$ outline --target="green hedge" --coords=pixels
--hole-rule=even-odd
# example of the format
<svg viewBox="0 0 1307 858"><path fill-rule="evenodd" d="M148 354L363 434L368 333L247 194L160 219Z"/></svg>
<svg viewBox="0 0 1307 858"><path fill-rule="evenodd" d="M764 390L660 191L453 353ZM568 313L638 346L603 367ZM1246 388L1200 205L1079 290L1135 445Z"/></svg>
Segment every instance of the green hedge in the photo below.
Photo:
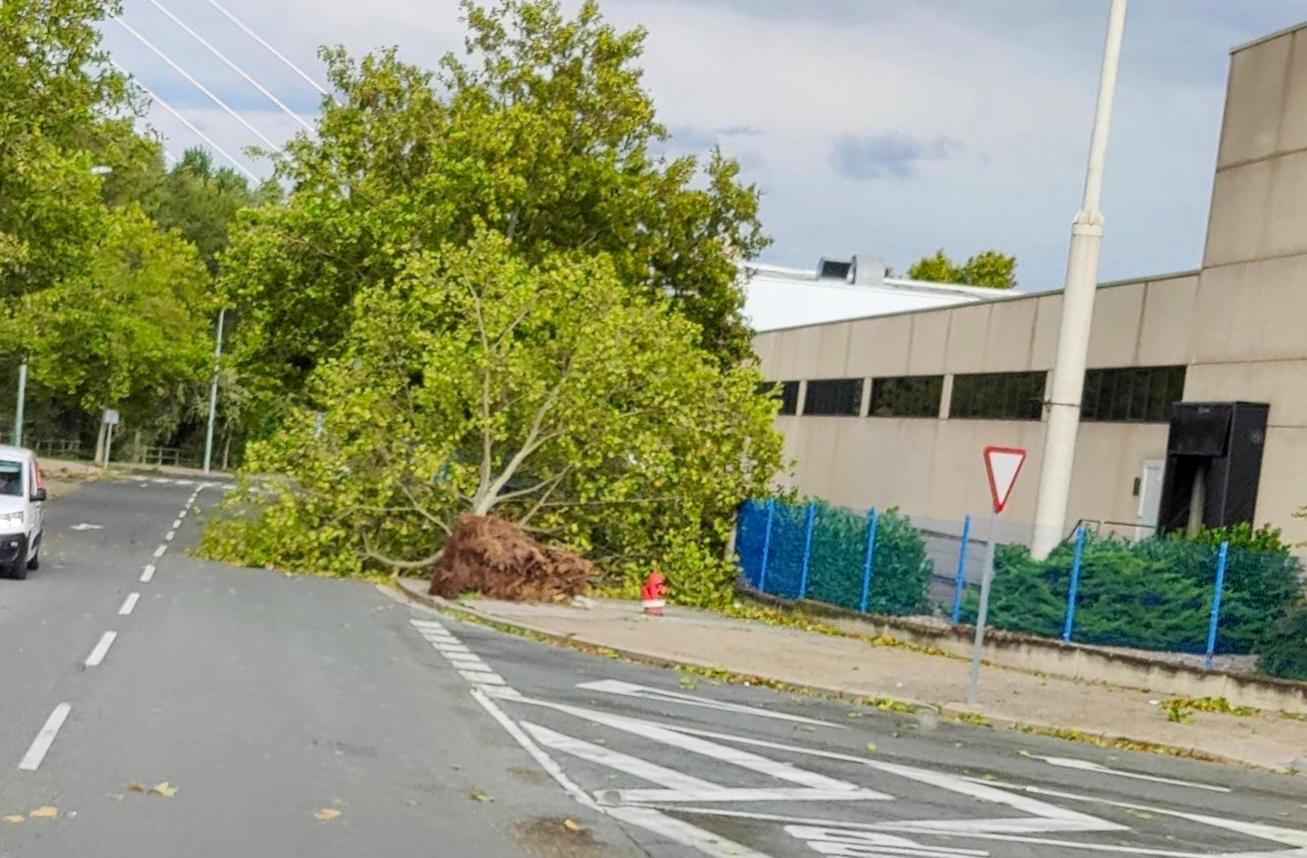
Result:
<svg viewBox="0 0 1307 858"><path fill-rule="evenodd" d="M1073 637L1078 642L1170 651L1205 652L1220 541L1231 541L1218 630L1217 652L1239 654L1276 652L1276 658L1264 657L1264 669L1277 674L1307 660L1307 634L1293 638L1295 626L1288 615L1302 593L1302 566L1281 542L1267 540L1266 531L1213 531L1194 539L1155 537L1131 544L1117 538L1089 536L1084 546ZM1060 636L1064 624L1074 546L1062 544L1045 561L1035 561L1023 545L998 547L989 621L995 627L1050 637ZM973 591L964 602L964 617L973 623L978 599Z"/></svg>
<svg viewBox="0 0 1307 858"><path fill-rule="evenodd" d="M928 613L930 609L928 589L933 567L927 555L924 540L908 518L894 508L879 514L874 551L873 571L869 591L868 612L898 615ZM856 610L860 608L867 540L868 517L819 502L816 509L809 567L808 598Z"/></svg>

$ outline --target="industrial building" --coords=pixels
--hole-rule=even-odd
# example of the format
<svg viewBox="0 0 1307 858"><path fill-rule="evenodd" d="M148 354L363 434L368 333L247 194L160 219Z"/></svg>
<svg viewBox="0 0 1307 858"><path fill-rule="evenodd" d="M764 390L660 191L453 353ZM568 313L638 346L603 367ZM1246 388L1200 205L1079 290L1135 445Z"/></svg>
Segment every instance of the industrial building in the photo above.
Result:
<svg viewBox="0 0 1307 858"><path fill-rule="evenodd" d="M1305 24L1233 49L1202 268L1100 285L1097 295L1068 517L1134 536L1169 528L1253 521L1281 527L1290 541L1307 541L1307 521L1295 515L1307 502L1307 28ZM1027 538L1034 513L1044 439L1047 391L1059 328L1062 295L1053 292L1033 295L999 295L988 300L761 331L753 342L765 377L780 384L782 404L778 420L794 470L781 478L801 493L855 508L896 506L919 520L949 522L989 510L980 450L988 444L1024 447L1031 454L1009 504L1007 538Z"/></svg>

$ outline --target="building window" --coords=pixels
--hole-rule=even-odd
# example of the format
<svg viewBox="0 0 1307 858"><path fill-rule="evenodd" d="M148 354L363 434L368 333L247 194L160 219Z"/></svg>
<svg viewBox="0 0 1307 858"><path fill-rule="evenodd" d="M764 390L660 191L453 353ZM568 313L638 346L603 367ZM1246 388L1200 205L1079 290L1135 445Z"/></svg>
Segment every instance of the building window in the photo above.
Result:
<svg viewBox="0 0 1307 858"><path fill-rule="evenodd" d="M780 400L778 415L795 415L797 411L799 388L799 381L786 381L780 382L766 381L759 384L758 389L759 394Z"/></svg>
<svg viewBox="0 0 1307 858"><path fill-rule="evenodd" d="M1083 421L1126 422L1167 422L1170 418L1172 404L1182 399L1186 375L1186 366L1162 366L1090 370L1086 373L1081 416Z"/></svg>
<svg viewBox="0 0 1307 858"><path fill-rule="evenodd" d="M829 379L808 381L803 411L805 415L847 416L856 416L860 415L863 380L859 378L850 379Z"/></svg>
<svg viewBox="0 0 1307 858"><path fill-rule="evenodd" d="M1041 420L1046 373L1042 371L1027 372L962 374L954 375L949 417L963 419L1028 420Z"/></svg>
<svg viewBox="0 0 1307 858"><path fill-rule="evenodd" d="M943 375L873 378L869 417L908 417L935 418L939 416L943 385Z"/></svg>

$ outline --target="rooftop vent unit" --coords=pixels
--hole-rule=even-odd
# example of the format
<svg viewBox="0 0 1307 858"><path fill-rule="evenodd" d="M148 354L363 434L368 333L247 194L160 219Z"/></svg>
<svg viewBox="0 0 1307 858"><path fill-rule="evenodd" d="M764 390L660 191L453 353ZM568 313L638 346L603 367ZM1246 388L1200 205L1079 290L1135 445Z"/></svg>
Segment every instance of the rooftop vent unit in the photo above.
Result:
<svg viewBox="0 0 1307 858"><path fill-rule="evenodd" d="M836 260L819 258L817 269L817 280L837 280L848 282L853 265L852 260Z"/></svg>

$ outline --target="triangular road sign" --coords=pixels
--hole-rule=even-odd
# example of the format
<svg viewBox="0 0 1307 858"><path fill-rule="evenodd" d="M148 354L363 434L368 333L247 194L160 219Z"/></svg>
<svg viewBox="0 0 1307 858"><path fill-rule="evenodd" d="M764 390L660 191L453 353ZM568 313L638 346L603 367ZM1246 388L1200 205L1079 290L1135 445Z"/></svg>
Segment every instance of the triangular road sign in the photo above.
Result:
<svg viewBox="0 0 1307 858"><path fill-rule="evenodd" d="M1024 449L1011 447L987 446L983 452L987 476L995 514L1001 512L1005 506L1027 454Z"/></svg>

